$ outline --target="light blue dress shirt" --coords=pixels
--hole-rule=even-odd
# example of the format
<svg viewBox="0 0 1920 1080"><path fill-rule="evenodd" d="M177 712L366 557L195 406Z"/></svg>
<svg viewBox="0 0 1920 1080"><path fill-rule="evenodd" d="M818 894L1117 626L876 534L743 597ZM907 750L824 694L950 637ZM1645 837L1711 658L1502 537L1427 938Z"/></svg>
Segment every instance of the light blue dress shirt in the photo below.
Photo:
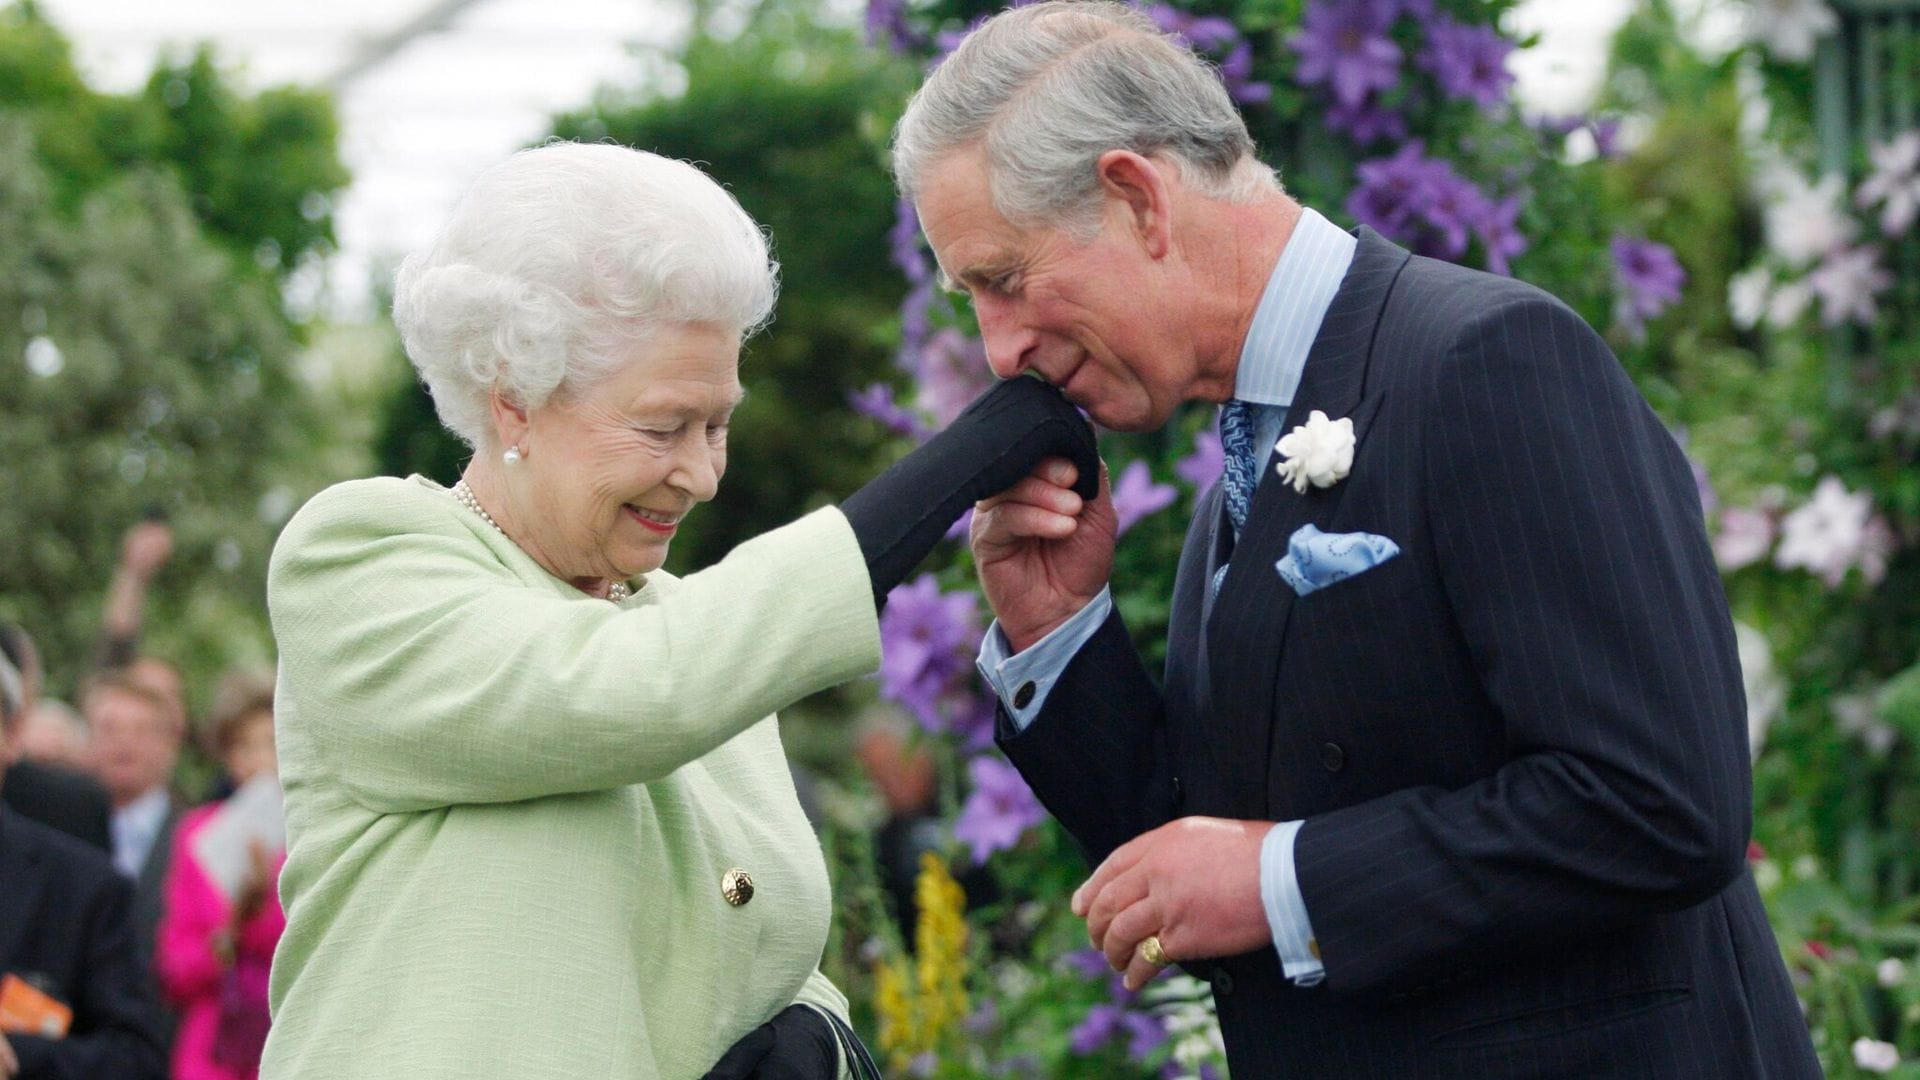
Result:
<svg viewBox="0 0 1920 1080"><path fill-rule="evenodd" d="M152 789L112 813L110 824L114 864L126 878L137 881L148 860L170 807L170 797L164 785Z"/></svg>
<svg viewBox="0 0 1920 1080"><path fill-rule="evenodd" d="M1356 250L1357 241L1311 209L1304 209L1268 280L1251 323L1236 372L1234 397L1261 406L1254 411L1256 444L1261 454L1256 476L1266 468L1297 389L1310 349ZM997 621L987 630L977 663L982 675L1004 704L1016 727L1023 730L1042 709L1050 691L1078 651L1112 611L1111 590L1104 589L1088 606L1025 651L1014 655ZM1284 974L1301 986L1317 985L1325 975L1295 873L1294 842L1302 821L1277 823L1263 840L1260 858L1261 894ZM1023 708L1014 708L1015 692L1030 683L1034 687Z"/></svg>

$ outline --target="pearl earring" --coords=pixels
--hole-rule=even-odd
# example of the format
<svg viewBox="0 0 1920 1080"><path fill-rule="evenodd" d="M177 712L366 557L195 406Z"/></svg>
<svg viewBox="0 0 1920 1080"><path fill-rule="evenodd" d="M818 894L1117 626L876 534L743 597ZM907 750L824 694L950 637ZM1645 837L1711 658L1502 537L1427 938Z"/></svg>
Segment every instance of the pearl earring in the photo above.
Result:
<svg viewBox="0 0 1920 1080"><path fill-rule="evenodd" d="M518 464L522 459L522 455L517 445L508 448L503 454L503 461L508 466L513 466Z"/></svg>

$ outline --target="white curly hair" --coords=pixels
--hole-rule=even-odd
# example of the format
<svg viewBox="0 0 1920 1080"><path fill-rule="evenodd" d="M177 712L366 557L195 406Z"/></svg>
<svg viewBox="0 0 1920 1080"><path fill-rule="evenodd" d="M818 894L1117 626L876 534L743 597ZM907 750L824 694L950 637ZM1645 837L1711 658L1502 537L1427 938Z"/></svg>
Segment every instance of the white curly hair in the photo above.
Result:
<svg viewBox="0 0 1920 1080"><path fill-rule="evenodd" d="M476 450L495 449L489 398L495 392L525 408L538 408L555 396L586 389L638 355L649 335L663 326L711 324L748 337L769 319L777 292L777 270L765 234L727 191L693 165L616 145L556 142L517 153L479 175L431 246L407 257L397 272L392 314L410 360L434 399L442 424Z"/></svg>

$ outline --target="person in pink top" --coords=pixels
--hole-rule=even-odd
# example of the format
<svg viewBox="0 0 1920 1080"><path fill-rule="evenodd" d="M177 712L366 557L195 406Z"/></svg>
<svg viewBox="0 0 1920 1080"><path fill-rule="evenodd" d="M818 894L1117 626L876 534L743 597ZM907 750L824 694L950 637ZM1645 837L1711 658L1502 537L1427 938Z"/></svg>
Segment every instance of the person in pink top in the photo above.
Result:
<svg viewBox="0 0 1920 1080"><path fill-rule="evenodd" d="M166 882L154 964L163 991L181 1017L173 1046L173 1080L251 1080L256 1077L268 1026L267 985L272 955L286 923L276 891L284 851L268 851L257 841L250 841L250 869L231 897L200 857L195 840L226 804L218 801L188 812L176 832L173 858ZM229 681L213 729L217 753L237 788L277 772L271 684L251 685Z"/></svg>

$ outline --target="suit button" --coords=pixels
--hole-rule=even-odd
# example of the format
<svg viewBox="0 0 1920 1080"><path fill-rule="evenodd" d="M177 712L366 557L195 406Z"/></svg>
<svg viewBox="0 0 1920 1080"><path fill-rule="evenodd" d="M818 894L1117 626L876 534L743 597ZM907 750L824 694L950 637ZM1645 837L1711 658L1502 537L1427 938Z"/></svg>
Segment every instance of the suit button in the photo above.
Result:
<svg viewBox="0 0 1920 1080"><path fill-rule="evenodd" d="M729 905L736 907L744 906L752 899L755 889L753 881L747 872L739 868L731 868L723 876L721 886L722 896Z"/></svg>
<svg viewBox="0 0 1920 1080"><path fill-rule="evenodd" d="M1320 754L1321 763L1328 772L1339 772L1344 768L1345 760L1344 750L1339 744L1330 741L1323 744Z"/></svg>
<svg viewBox="0 0 1920 1080"><path fill-rule="evenodd" d="M1025 709L1032 701L1036 693L1035 682L1027 681L1016 690L1013 700L1013 704L1016 709Z"/></svg>
<svg viewBox="0 0 1920 1080"><path fill-rule="evenodd" d="M1212 985L1216 997L1224 997L1232 994L1234 986L1233 977L1223 969L1217 971L1212 980Z"/></svg>

